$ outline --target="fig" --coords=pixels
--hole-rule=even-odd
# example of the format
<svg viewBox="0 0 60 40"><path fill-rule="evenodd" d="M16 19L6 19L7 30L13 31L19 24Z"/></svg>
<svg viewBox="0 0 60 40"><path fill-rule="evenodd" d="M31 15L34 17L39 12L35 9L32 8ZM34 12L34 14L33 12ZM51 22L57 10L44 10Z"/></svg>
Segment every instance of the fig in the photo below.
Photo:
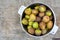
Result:
<svg viewBox="0 0 60 40"><path fill-rule="evenodd" d="M39 25L40 29L43 29L41 30L45 29L46 25L44 22L40 22Z"/></svg>
<svg viewBox="0 0 60 40"><path fill-rule="evenodd" d="M41 18L40 17L36 17L36 20L34 21L39 22L41 21Z"/></svg>
<svg viewBox="0 0 60 40"><path fill-rule="evenodd" d="M46 10L46 15L48 16L52 16L52 12L48 10L47 12Z"/></svg>
<svg viewBox="0 0 60 40"><path fill-rule="evenodd" d="M29 25L32 26L33 24L33 22L31 21L29 21Z"/></svg>
<svg viewBox="0 0 60 40"><path fill-rule="evenodd" d="M33 14L31 14L29 20L30 21L35 21L36 20L36 16Z"/></svg>
<svg viewBox="0 0 60 40"><path fill-rule="evenodd" d="M33 34L34 34L35 30L33 28L29 28L28 31L28 33Z"/></svg>
<svg viewBox="0 0 60 40"><path fill-rule="evenodd" d="M27 25L28 23L27 19L23 18L22 20L22 24Z"/></svg>
<svg viewBox="0 0 60 40"><path fill-rule="evenodd" d="M25 18L28 19L29 19L30 16L29 15L25 15Z"/></svg>
<svg viewBox="0 0 60 40"><path fill-rule="evenodd" d="M33 9L32 12L33 14L37 15L38 14L38 10Z"/></svg>
<svg viewBox="0 0 60 40"><path fill-rule="evenodd" d="M37 29L35 31L35 35L41 35L41 30Z"/></svg>
<svg viewBox="0 0 60 40"><path fill-rule="evenodd" d="M25 14L30 15L32 11L32 9L30 8L26 8L25 10Z"/></svg>
<svg viewBox="0 0 60 40"><path fill-rule="evenodd" d="M43 22L47 22L46 23L50 20L49 16L44 16L43 18Z"/></svg>
<svg viewBox="0 0 60 40"><path fill-rule="evenodd" d="M42 34L46 34L47 32L46 28L45 30L44 28L42 31Z"/></svg>
<svg viewBox="0 0 60 40"><path fill-rule="evenodd" d="M43 5L42 4L39 8L40 13L41 12L45 12L46 11L46 7Z"/></svg>
<svg viewBox="0 0 60 40"><path fill-rule="evenodd" d="M35 9L38 10L39 8L39 6L36 6Z"/></svg>
<svg viewBox="0 0 60 40"><path fill-rule="evenodd" d="M53 22L51 21L50 20L47 24L47 28L50 29L53 27Z"/></svg>
<svg viewBox="0 0 60 40"><path fill-rule="evenodd" d="M28 29L32 28L32 26L27 26L27 30Z"/></svg>
<svg viewBox="0 0 60 40"><path fill-rule="evenodd" d="M39 16L42 17L44 16L44 13L39 13Z"/></svg>
<svg viewBox="0 0 60 40"><path fill-rule="evenodd" d="M38 27L38 22L34 22L33 24L33 28L37 29Z"/></svg>

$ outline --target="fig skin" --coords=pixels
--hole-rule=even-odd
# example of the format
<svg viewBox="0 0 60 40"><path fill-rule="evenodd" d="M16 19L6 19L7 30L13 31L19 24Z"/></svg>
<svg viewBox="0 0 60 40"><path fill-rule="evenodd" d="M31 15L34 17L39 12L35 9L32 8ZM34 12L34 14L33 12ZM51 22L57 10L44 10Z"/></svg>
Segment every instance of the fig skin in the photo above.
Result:
<svg viewBox="0 0 60 40"><path fill-rule="evenodd" d="M36 6L35 9L38 10L39 8L39 6Z"/></svg>
<svg viewBox="0 0 60 40"><path fill-rule="evenodd" d="M22 20L22 24L27 25L28 23L27 19L23 18Z"/></svg>
<svg viewBox="0 0 60 40"><path fill-rule="evenodd" d="M31 14L29 20L30 21L35 21L36 20L36 16L33 14Z"/></svg>
<svg viewBox="0 0 60 40"><path fill-rule="evenodd" d="M27 26L27 30L28 29L32 28L32 26Z"/></svg>
<svg viewBox="0 0 60 40"><path fill-rule="evenodd" d="M47 24L47 28L50 29L53 27L53 22L51 21L50 20Z"/></svg>
<svg viewBox="0 0 60 40"><path fill-rule="evenodd" d="M48 10L47 12L46 10L46 15L48 16L52 16L52 12Z"/></svg>
<svg viewBox="0 0 60 40"><path fill-rule="evenodd" d="M32 26L33 24L33 22L31 21L29 21L29 25Z"/></svg>
<svg viewBox="0 0 60 40"><path fill-rule="evenodd" d="M38 22L42 21L41 20L41 18L37 16L35 21Z"/></svg>
<svg viewBox="0 0 60 40"><path fill-rule="evenodd" d="M29 19L30 16L29 15L25 15L25 18L28 19Z"/></svg>
<svg viewBox="0 0 60 40"><path fill-rule="evenodd" d="M24 12L26 13L24 14L30 15L32 11L32 9L30 8L26 8Z"/></svg>
<svg viewBox="0 0 60 40"><path fill-rule="evenodd" d="M39 13L39 17L43 17L45 14L46 13Z"/></svg>
<svg viewBox="0 0 60 40"><path fill-rule="evenodd" d="M43 22L47 23L50 19L49 16L44 16L43 18Z"/></svg>
<svg viewBox="0 0 60 40"><path fill-rule="evenodd" d="M32 12L33 14L37 15L38 14L38 10L33 9Z"/></svg>
<svg viewBox="0 0 60 40"><path fill-rule="evenodd" d="M35 31L35 35L41 35L41 30L37 29Z"/></svg>
<svg viewBox="0 0 60 40"><path fill-rule="evenodd" d="M45 30L44 28L42 31L42 34L46 34L47 32L46 28Z"/></svg>
<svg viewBox="0 0 60 40"><path fill-rule="evenodd" d="M46 25L44 22L40 22L39 25L40 29L43 29L41 30L45 29Z"/></svg>
<svg viewBox="0 0 60 40"><path fill-rule="evenodd" d="M34 22L33 24L33 28L37 29L38 27L38 22Z"/></svg>
<svg viewBox="0 0 60 40"><path fill-rule="evenodd" d="M46 11L46 7L43 5L42 4L39 8L40 13L41 12L45 12Z"/></svg>
<svg viewBox="0 0 60 40"><path fill-rule="evenodd" d="M28 33L33 34L34 34L35 30L33 28L29 28L28 31Z"/></svg>

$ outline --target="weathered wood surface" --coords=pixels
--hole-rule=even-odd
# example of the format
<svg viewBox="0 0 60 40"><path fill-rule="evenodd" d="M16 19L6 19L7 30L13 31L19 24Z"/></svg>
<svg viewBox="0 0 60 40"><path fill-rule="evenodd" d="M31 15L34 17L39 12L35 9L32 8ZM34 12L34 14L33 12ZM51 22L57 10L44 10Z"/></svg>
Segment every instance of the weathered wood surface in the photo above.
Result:
<svg viewBox="0 0 60 40"><path fill-rule="evenodd" d="M51 1L53 0L0 0L0 40L52 40L52 38L57 38L55 37L59 38L60 36L60 7L58 4L59 1L59 4L60 4L60 0L57 0L58 2L55 3L55 0ZM59 28L56 34L54 35L48 35L44 37L38 38L33 38L27 35L21 28L20 24L19 23L19 19L18 10L21 5L28 6L30 4L35 3L37 2L41 3L39 2L45 3L52 7L52 8L54 11L56 15L56 19L57 25ZM57 4L58 6L56 6ZM53 3L53 1L54 1L54 2ZM56 5L55 6L55 4L56 4Z"/></svg>

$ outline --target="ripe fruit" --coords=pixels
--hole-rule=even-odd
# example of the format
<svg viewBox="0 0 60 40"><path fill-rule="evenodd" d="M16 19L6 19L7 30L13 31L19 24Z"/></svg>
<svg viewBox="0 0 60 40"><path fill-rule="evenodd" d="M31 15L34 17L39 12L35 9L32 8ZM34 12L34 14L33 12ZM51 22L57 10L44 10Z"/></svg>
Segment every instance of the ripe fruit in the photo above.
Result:
<svg viewBox="0 0 60 40"><path fill-rule="evenodd" d="M53 27L53 22L51 21L50 20L47 24L47 28L50 29Z"/></svg>
<svg viewBox="0 0 60 40"><path fill-rule="evenodd" d="M43 22L48 22L50 20L49 16L44 16L43 18Z"/></svg>
<svg viewBox="0 0 60 40"><path fill-rule="evenodd" d="M43 22L39 23L40 30L41 28L42 30L45 29L46 25L44 22Z"/></svg>
<svg viewBox="0 0 60 40"><path fill-rule="evenodd" d="M44 16L44 13L39 13L39 16L42 17Z"/></svg>
<svg viewBox="0 0 60 40"><path fill-rule="evenodd" d="M30 34L34 34L34 30L35 31L33 28L29 28L28 31Z"/></svg>
<svg viewBox="0 0 60 40"><path fill-rule="evenodd" d="M38 14L38 10L33 9L32 12L33 14L37 15Z"/></svg>
<svg viewBox="0 0 60 40"><path fill-rule="evenodd" d="M36 20L36 16L33 14L31 14L29 20L30 21L35 21Z"/></svg>
<svg viewBox="0 0 60 40"><path fill-rule="evenodd" d="M36 20L34 21L39 22L41 21L41 18L40 17L36 17Z"/></svg>

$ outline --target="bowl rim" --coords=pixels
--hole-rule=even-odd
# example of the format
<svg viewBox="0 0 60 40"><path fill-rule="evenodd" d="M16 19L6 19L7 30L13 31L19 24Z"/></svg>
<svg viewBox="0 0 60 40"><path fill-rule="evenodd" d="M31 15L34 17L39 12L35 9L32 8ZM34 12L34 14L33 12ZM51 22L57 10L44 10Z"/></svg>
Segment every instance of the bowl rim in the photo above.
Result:
<svg viewBox="0 0 60 40"><path fill-rule="evenodd" d="M38 38L46 36L53 30L54 26L55 24L56 26L56 16L54 12L50 6L44 3L39 3L38 4L42 4L45 5L50 8L50 9L53 13L54 17L54 23L53 28L50 30L51 31L46 34L41 36L36 36L32 35L27 32L26 31L23 26L21 22L20 23L23 31L27 34L32 37L34 37ZM37 4L37 3L32 3L28 5L28 6L27 5L25 9L28 7L29 6L33 4ZM22 19L22 15L20 18L20 22ZM22 14L23 14L23 13L22 12Z"/></svg>

